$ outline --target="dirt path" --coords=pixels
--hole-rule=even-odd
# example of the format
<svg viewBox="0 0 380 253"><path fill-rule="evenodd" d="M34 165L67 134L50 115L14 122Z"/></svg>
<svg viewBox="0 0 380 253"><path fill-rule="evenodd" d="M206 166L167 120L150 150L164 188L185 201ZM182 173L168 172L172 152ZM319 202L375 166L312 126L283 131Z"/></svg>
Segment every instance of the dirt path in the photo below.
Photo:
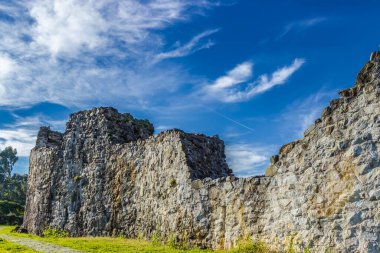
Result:
<svg viewBox="0 0 380 253"><path fill-rule="evenodd" d="M45 242L35 240L26 238L21 238L3 234L0 234L0 238L14 243L28 247L39 252L48 253L83 253L79 251L78 251L68 248L60 246Z"/></svg>

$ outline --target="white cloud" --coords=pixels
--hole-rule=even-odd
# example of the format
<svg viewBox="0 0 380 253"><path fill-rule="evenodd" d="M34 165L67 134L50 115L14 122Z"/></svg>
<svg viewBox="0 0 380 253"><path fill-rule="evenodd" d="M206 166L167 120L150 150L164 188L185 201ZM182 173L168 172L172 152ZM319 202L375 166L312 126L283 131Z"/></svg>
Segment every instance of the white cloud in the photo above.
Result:
<svg viewBox="0 0 380 253"><path fill-rule="evenodd" d="M249 144L245 143L241 144L226 145L226 152L227 160L230 166L238 176L243 176L260 175L264 174L266 168L269 163L270 157L278 152L278 148L282 146L283 144L303 137L304 132L316 119L320 118L323 110L328 104L330 100L337 96L337 92L321 90L316 93L305 98L295 101L291 104L279 115L275 116L271 122L265 122L265 124L271 124L275 126L274 130L279 133L279 138L278 142L270 145L266 144ZM228 132L224 136L229 139L241 138L237 135L243 135L247 133L233 132ZM244 138L249 138L249 135Z"/></svg>
<svg viewBox="0 0 380 253"><path fill-rule="evenodd" d="M2 69L2 75L9 75L10 69L17 65L17 74L0 82L0 106L23 106L46 101L79 108L97 105L123 106L121 109L146 105L151 101L174 92L185 83L191 83L189 75L181 67L166 63L159 66L152 64L152 59L162 53L164 37L159 32L177 22L189 20L193 14L197 14L213 5L209 1L199 0L151 0L147 1L129 0L124 1L108 0L70 0L66 1L52 0L21 1L0 3L0 9L12 18L12 22L0 21L0 48L7 57L5 66L12 66ZM187 44L178 48L177 55L185 55L210 46L208 42L203 43L203 38L217 31L209 30L197 36Z"/></svg>
<svg viewBox="0 0 380 253"><path fill-rule="evenodd" d="M8 56L7 54L1 53L0 54L0 80L4 79L5 78L15 71L17 65L15 61ZM1 95L1 90L0 93Z"/></svg>
<svg viewBox="0 0 380 253"><path fill-rule="evenodd" d="M300 20L293 22L290 23L285 26L281 35L277 38L280 39L285 36L292 31L301 31L308 28L312 27L323 22L327 20L326 18L322 17L315 17L317 18L313 18L302 20Z"/></svg>
<svg viewBox="0 0 380 253"><path fill-rule="evenodd" d="M20 128L37 129L41 126L48 126L53 128L54 130L64 132L67 120L67 119L58 120L54 119L52 119L42 114L39 114L31 116L25 116L27 117L17 115L13 113L11 114L15 120L12 124L5 125L6 128L12 128L10 129Z"/></svg>
<svg viewBox="0 0 380 253"><path fill-rule="evenodd" d="M208 30L199 34L192 38L189 42L184 45L180 46L178 46L173 50L166 52L160 53L154 57L153 62L157 62L166 59L182 57L189 55L197 51L208 48L212 47L215 43L211 41L210 40L204 43L200 43L204 38L213 34L217 32L219 30L215 29L213 30Z"/></svg>
<svg viewBox="0 0 380 253"><path fill-rule="evenodd" d="M262 75L256 80L252 81L252 72L253 64L250 62L245 62L238 65L224 76L220 77L213 83L203 88L202 93L208 99L215 99L220 101L229 103L245 101L250 99L258 94L268 91L275 86L284 84L306 61L303 59L295 59L291 65L280 68L271 74L270 77L266 74Z"/></svg>
<svg viewBox="0 0 380 253"><path fill-rule="evenodd" d="M31 149L34 147L35 143L36 136L36 132L30 129L21 128L13 130L11 129L0 129L0 139L4 139L3 140L0 144L0 149L3 149L8 146L13 146L11 147L16 148L19 156L29 156Z"/></svg>
<svg viewBox="0 0 380 253"><path fill-rule="evenodd" d="M106 31L105 23L100 13L96 8L96 3L91 1L71 0L64 1L54 0L40 0L38 1L32 1L29 6L31 17L35 19L36 23L33 27L32 34L35 41L49 50L52 55L56 55L60 53L75 54L83 47L93 49L99 46L105 42L101 35L101 33Z"/></svg>
<svg viewBox="0 0 380 253"><path fill-rule="evenodd" d="M286 139L295 139L303 137L303 134L306 129L315 122L316 119L320 118L323 110L328 104L330 100L337 96L338 93L335 91L324 91L322 90L303 99L295 101L284 110L280 117L278 117L281 122L281 132L283 132Z"/></svg>
<svg viewBox="0 0 380 253"><path fill-rule="evenodd" d="M206 7L210 4L206 1L157 0L144 2L135 0L122 1L108 0L69 0L65 1L55 0L34 0L27 4L31 17L35 19L36 23L33 27L32 35L37 43L47 48L54 55L61 54L76 54L85 49L91 50L96 49L104 49L119 41L129 44L128 46L150 39L154 39L150 32L157 29L163 28L176 21L184 20L188 17L185 11L192 7Z"/></svg>
<svg viewBox="0 0 380 253"><path fill-rule="evenodd" d="M233 169L234 173L240 176L247 176L264 174L265 168L269 161L270 156L274 153L275 149L271 146L265 146L261 145L249 144L242 144L226 145L226 152L227 160L231 169Z"/></svg>
<svg viewBox="0 0 380 253"><path fill-rule="evenodd" d="M12 114L15 120L13 123L4 126L0 130L0 149L4 149L5 147L10 146L17 149L19 156L27 157L30 153L31 149L35 146L36 137L40 126L51 126L55 130L62 130L63 132L66 120L53 120L43 115L39 115L27 117L22 117L15 114Z"/></svg>
<svg viewBox="0 0 380 253"><path fill-rule="evenodd" d="M24 69L24 72L20 72L18 76L10 82L0 83L0 87L4 89L3 96L0 95L0 105L15 106L29 105L46 101L71 107L75 106L81 108L101 104L117 106L122 106L121 109L132 106L140 106L151 99L157 98L157 94L171 93L188 80L187 74L178 67L172 66L163 69L148 65L144 66L139 66L139 70L132 67L128 69L110 68L100 68L96 66L88 65L83 66L83 63L61 63L56 65L48 60L44 63L39 61L34 65L30 64L28 69ZM51 64L46 72L40 67L48 64Z"/></svg>
<svg viewBox="0 0 380 253"><path fill-rule="evenodd" d="M228 72L226 75L219 78L212 84L209 86L210 90L219 90L229 88L242 83L246 82L252 77L252 73L253 63L251 62L243 62Z"/></svg>
<svg viewBox="0 0 380 253"><path fill-rule="evenodd" d="M259 81L258 81L256 86L254 86L248 93L247 91L247 96L250 97L260 93L262 93L274 87L274 86L283 84L290 78L292 74L298 70L305 62L305 60L301 59L295 59L293 63L290 66L286 66L272 73L271 77L268 77L268 75L264 75L260 76Z"/></svg>

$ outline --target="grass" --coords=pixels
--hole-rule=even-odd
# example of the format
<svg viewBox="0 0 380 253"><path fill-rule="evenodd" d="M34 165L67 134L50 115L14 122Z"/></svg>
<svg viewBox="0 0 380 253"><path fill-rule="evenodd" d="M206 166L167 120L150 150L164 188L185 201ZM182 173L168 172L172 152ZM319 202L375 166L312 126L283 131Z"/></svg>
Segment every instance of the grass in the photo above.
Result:
<svg viewBox="0 0 380 253"><path fill-rule="evenodd" d="M192 253L209 253L215 251L195 249L185 250L175 249L168 246L153 244L152 242L141 240L135 240L122 238L100 237L82 237L74 238L68 237L64 238L50 237L40 237L35 235L15 233L11 231L14 227L10 226L0 227L0 234L6 234L18 237L27 238L50 243L90 253L129 253L133 252L150 253L158 252L179 253L183 252ZM35 252L33 251L3 251L6 252Z"/></svg>
<svg viewBox="0 0 380 253"><path fill-rule="evenodd" d="M21 245L16 244L11 242L9 242L0 238L0 253L33 253L37 252L33 250L28 248Z"/></svg>
<svg viewBox="0 0 380 253"><path fill-rule="evenodd" d="M23 234L12 232L14 228L13 226L0 227L0 234L7 234L12 236L32 239L51 243L85 252L94 253L130 253L134 252L147 253L161 252L174 253L250 253L272 253L271 251L267 250L265 246L260 244L255 244L251 242L247 242L244 244L240 244L238 248L231 250L217 250L185 249L178 249L172 246L165 245L152 241L153 242L137 239L128 239L116 237L57 237L55 236L41 237L29 234ZM0 247L0 252L36 252L34 251L23 251L22 247L11 245L7 242L6 243L7 247L9 247L10 251L2 251L4 247ZM12 251L11 246L20 248L20 250Z"/></svg>

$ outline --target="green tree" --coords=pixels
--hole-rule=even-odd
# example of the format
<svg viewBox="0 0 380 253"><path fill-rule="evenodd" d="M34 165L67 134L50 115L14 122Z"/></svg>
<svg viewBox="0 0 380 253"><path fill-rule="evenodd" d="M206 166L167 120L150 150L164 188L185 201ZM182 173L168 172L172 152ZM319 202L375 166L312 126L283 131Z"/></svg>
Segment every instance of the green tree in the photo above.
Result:
<svg viewBox="0 0 380 253"><path fill-rule="evenodd" d="M11 177L11 175L13 168L14 164L16 163L18 159L17 154L17 150L12 148L13 147L6 147L4 150L0 151L0 182L4 183L6 179Z"/></svg>
<svg viewBox="0 0 380 253"><path fill-rule="evenodd" d="M0 150L0 224L20 224L22 221L22 219L26 197L27 175L12 174L13 168L18 159L17 154L17 150L10 147L8 147L3 150Z"/></svg>
<svg viewBox="0 0 380 253"><path fill-rule="evenodd" d="M3 183L3 190L0 194L0 200L4 200L13 202L17 203L21 205L25 205L26 199L27 177L27 175L12 174L14 175L10 176L12 177L6 178L4 185Z"/></svg>

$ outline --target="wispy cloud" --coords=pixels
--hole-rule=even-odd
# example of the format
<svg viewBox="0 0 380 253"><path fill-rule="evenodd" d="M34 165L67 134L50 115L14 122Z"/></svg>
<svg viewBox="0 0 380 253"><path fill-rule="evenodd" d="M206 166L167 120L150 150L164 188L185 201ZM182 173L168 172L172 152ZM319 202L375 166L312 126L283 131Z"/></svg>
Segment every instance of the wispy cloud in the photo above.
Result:
<svg viewBox="0 0 380 253"><path fill-rule="evenodd" d="M5 147L10 146L17 149L19 156L29 156L31 150L35 145L35 143L39 127L42 126L50 126L56 130L63 130L65 125L65 120L54 120L47 117L43 115L38 115L26 117L22 117L13 113L12 115L14 118L14 122L3 126L0 130L0 149L4 149Z"/></svg>
<svg viewBox="0 0 380 253"><path fill-rule="evenodd" d="M271 146L266 146L258 144L251 144L241 143L243 144L226 145L226 153L228 162L233 171L240 176L247 176L264 174L266 165L268 164L270 156L274 154L275 148Z"/></svg>
<svg viewBox="0 0 380 253"><path fill-rule="evenodd" d="M12 146L12 147L17 149L19 157L20 156L29 156L31 150L34 146L35 145L36 133L34 130L24 128L21 128L17 129L1 129L0 132L0 139L2 139L2 142L0 142L0 149L2 149L8 146Z"/></svg>
<svg viewBox="0 0 380 253"><path fill-rule="evenodd" d="M14 60L6 54L2 53L0 53L0 80L2 80L9 76L12 72L15 72L16 68L16 64Z"/></svg>
<svg viewBox="0 0 380 253"><path fill-rule="evenodd" d="M304 131L317 119L321 117L322 110L328 105L328 101L337 96L337 91L329 91L321 90L312 95L302 99L295 101L287 107L278 119L281 120L282 131L286 136L287 140L289 138L294 139L303 137Z"/></svg>
<svg viewBox="0 0 380 253"><path fill-rule="evenodd" d="M261 76L260 77L258 83L257 81L257 85L252 88L247 94L248 98L254 95L262 93L274 87L275 86L283 84L305 63L305 59L295 59L291 65L287 66L284 67L272 73L270 77L269 76L265 74Z"/></svg>
<svg viewBox="0 0 380 253"><path fill-rule="evenodd" d="M199 34L194 37L187 43L186 44L177 46L174 50L169 51L161 53L160 53L154 57L153 62L158 62L165 59L176 58L183 57L194 53L200 50L209 48L213 46L214 42L210 40L204 41L204 37L205 38L219 31L217 30L219 29L214 29L212 30L208 30Z"/></svg>
<svg viewBox="0 0 380 253"><path fill-rule="evenodd" d="M45 46L54 55L62 53L71 54L75 54L82 50L104 48L120 41L132 46L137 43L153 38L150 32L153 30L163 28L176 21L188 19L187 10L191 7L206 7L209 5L207 1L193 1L163 0L149 1L143 2L134 0L124 1L107 0L89 1L83 1L69 0L65 1L53 0L37 0L28 5L29 10L32 18L36 19L36 25L33 26L32 34L38 44Z"/></svg>
<svg viewBox="0 0 380 253"><path fill-rule="evenodd" d="M190 79L185 70L180 66L167 63L156 66L151 64L151 59L163 53L164 39L161 31L175 23L189 20L193 15L198 14L213 6L212 1L198 0L159 0L145 1L131 0L127 1L105 0L94 1L20 0L21 1L0 2L0 10L11 18L0 21L0 59L1 63L0 106L23 106L45 101L64 105L70 107L85 107L102 104L127 107L146 103L153 97L158 98L157 94L172 93ZM197 36L187 44L168 54L165 58L184 56L206 47L211 46L211 42L202 43L206 36L211 35L216 30L209 30ZM17 66L17 75L10 76Z"/></svg>
<svg viewBox="0 0 380 253"><path fill-rule="evenodd" d="M326 18L322 17L315 17L317 18L312 18L308 19L295 21L288 24L284 27L283 31L278 38L279 39L283 38L285 36L292 31L301 31L308 28L312 27L321 23L327 20Z"/></svg>
<svg viewBox="0 0 380 253"><path fill-rule="evenodd" d="M214 83L209 86L209 89L217 91L220 90L236 86L237 85L248 81L252 77L252 73L253 63L248 61L249 62L244 62L238 65L234 68L232 70L228 71L226 75L218 78Z"/></svg>
<svg viewBox="0 0 380 253"><path fill-rule="evenodd" d="M305 60L296 58L291 65L283 67L273 72L270 76L266 74L262 75L256 80L252 80L253 66L253 62L244 62L238 65L223 76L218 78L215 82L204 87L201 93L208 99L215 99L220 101L229 103L236 102L246 101L259 94L269 90L275 86L284 84L305 62Z"/></svg>

